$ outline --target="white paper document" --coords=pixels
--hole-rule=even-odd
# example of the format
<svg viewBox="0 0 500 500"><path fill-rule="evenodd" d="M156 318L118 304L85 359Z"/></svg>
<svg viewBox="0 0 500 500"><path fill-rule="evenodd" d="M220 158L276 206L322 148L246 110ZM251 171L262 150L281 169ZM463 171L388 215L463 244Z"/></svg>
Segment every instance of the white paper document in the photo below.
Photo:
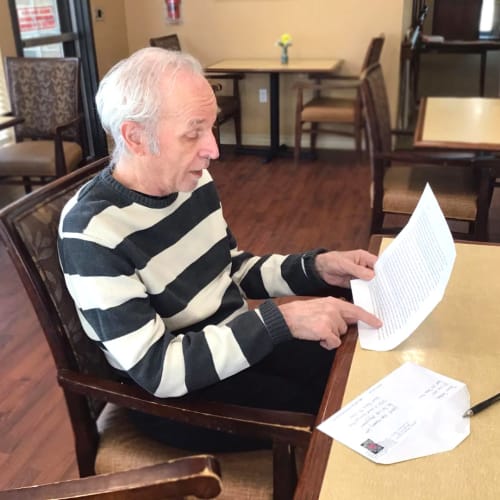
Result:
<svg viewBox="0 0 500 500"><path fill-rule="evenodd" d="M412 363L405 363L319 425L318 429L374 462L382 464L390 464L451 450L466 438L470 432L470 418L463 418L464 413L470 406L470 396L465 384Z"/></svg>
<svg viewBox="0 0 500 500"><path fill-rule="evenodd" d="M410 336L442 299L454 265L456 254L454 241L445 218L429 185L426 185L418 204L408 222L398 235L384 251L375 264L375 277L370 281L352 280L351 285L354 303L374 314L382 320L383 326L379 329L375 329L361 322L357 322L361 348L382 351L393 349Z"/></svg>

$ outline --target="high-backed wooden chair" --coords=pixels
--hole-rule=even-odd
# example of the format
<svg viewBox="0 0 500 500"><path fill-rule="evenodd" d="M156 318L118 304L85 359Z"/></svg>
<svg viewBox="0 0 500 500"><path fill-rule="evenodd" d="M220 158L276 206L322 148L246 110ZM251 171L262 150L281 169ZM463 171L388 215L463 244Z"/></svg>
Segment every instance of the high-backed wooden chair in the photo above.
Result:
<svg viewBox="0 0 500 500"><path fill-rule="evenodd" d="M207 75L207 79L211 82L216 95L218 110L215 133L220 151L220 126L230 120L234 121L235 143L237 147L241 147L241 104L239 86L239 81L243 78L242 74L218 74L213 74ZM182 51L181 46L177 33L165 36L150 38L150 46L159 47L170 50ZM231 93L227 94L222 94L218 93L224 88L220 81L230 80L232 85Z"/></svg>
<svg viewBox="0 0 500 500"><path fill-rule="evenodd" d="M82 158L82 139L80 130L79 99L79 60L75 58L40 58L6 57L5 61L8 86L13 115L23 120L15 128L16 143L0 148L0 183L15 184L23 184L27 192L31 192L31 185L42 184L70 172L80 165Z"/></svg>
<svg viewBox="0 0 500 500"><path fill-rule="evenodd" d="M295 87L297 91L295 127L295 141L294 158L296 163L300 160L302 137L303 133L309 133L311 152L315 155L318 134L329 134L354 137L355 149L359 158L362 151L363 122L362 103L357 84L360 76L345 76L330 74L326 74L319 77L314 76L315 81L308 80L296 82ZM385 39L383 34L371 40L362 65L362 70L379 60ZM352 88L353 97L327 95L326 92L343 90ZM306 101L304 99L305 90L312 91L312 98Z"/></svg>
<svg viewBox="0 0 500 500"><path fill-rule="evenodd" d="M488 213L491 200L493 182L491 178L489 168L481 168L479 162L469 155L410 150L393 150L391 128L389 103L381 65L377 63L365 70L361 76L361 92L365 110L372 180L372 218L371 233L395 232L401 227L384 228L384 219L387 214L396 214L411 215L427 182L434 191L445 217L449 220L465 222L468 229L465 233L458 231L453 232L456 237L477 240L487 240Z"/></svg>
<svg viewBox="0 0 500 500"><path fill-rule="evenodd" d="M81 476L127 470L158 463L185 456L187 451L166 446L139 433L128 418L127 407L182 422L272 442L272 449L216 454L224 474L222 498L264 498L289 499L293 494L296 482L295 448L307 448L314 423L314 415L265 410L197 400L189 395L181 398L158 399L137 386L116 379L116 374L107 362L101 350L84 333L59 266L56 243L58 223L61 211L67 200L87 181L108 163L108 159L103 159L63 177L18 200L0 212L0 239L4 244L18 272L36 312L55 361L58 381L63 390L74 434L76 455Z"/></svg>
<svg viewBox="0 0 500 500"><path fill-rule="evenodd" d="M136 499L159 500L189 496L189 498L214 498L218 496L221 490L221 479L217 460L207 455L182 458L170 462L132 470L59 482L0 491L0 500L65 500L72 499L131 500Z"/></svg>

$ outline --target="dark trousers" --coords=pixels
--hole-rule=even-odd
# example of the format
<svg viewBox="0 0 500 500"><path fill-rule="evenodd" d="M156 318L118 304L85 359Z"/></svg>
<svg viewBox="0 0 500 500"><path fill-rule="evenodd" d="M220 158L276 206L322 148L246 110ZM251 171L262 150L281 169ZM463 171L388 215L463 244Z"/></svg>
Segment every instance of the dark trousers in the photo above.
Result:
<svg viewBox="0 0 500 500"><path fill-rule="evenodd" d="M270 409L311 413L316 414L319 408L330 369L336 352L323 349L318 343L295 339L278 345L272 353L255 365L216 384L192 393L204 399L245 406ZM215 452L256 449L269 447L270 443L232 435L222 432L205 429L175 422L139 412L131 412L132 420L144 433L157 440L173 446L196 452Z"/></svg>

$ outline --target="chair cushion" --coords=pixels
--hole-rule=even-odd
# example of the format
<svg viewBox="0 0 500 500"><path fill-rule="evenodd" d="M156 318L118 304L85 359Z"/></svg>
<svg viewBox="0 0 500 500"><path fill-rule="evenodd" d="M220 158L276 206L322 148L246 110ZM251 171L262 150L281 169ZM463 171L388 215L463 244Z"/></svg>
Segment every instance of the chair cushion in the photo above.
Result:
<svg viewBox="0 0 500 500"><path fill-rule="evenodd" d="M12 144L0 148L0 176L4 175L15 176L55 176L55 149L53 141L41 141L25 141ZM64 141L63 144L64 153L68 170L71 171L78 167L82 159L82 149L77 143Z"/></svg>
<svg viewBox="0 0 500 500"><path fill-rule="evenodd" d="M305 105L301 113L301 120L304 122L327 122L350 123L354 123L356 101L352 99L335 98L325 97L319 97L311 100Z"/></svg>
<svg viewBox="0 0 500 500"><path fill-rule="evenodd" d="M476 217L477 205L477 181L472 168L468 167L435 166L427 167L399 166L391 166L386 170L384 181L383 212L389 213L412 214L426 184L428 181L436 196L443 212L447 218L474 221Z"/></svg>
<svg viewBox="0 0 500 500"><path fill-rule="evenodd" d="M96 474L101 474L132 469L144 466L165 462L172 459L195 454L184 450L171 447L155 441L141 434L130 421L125 409L108 404L99 418L100 443L95 465ZM273 489L272 470L273 472L272 453L269 449L245 452L221 453L216 455L220 463L223 476L223 489L219 499L271 499Z"/></svg>

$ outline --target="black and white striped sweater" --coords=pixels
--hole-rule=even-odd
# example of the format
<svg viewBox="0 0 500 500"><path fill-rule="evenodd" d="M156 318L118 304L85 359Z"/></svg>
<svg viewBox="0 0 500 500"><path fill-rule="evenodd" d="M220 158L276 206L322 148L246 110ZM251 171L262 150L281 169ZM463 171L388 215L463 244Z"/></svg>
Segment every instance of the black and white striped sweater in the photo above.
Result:
<svg viewBox="0 0 500 500"><path fill-rule="evenodd" d="M214 183L206 170L194 191L157 198L143 195L125 188L113 178L110 166L83 187L65 206L59 228L59 255L67 286L74 300L85 332L100 345L112 366L127 373L136 383L158 397L179 396L230 376L261 360L279 343L292 337L279 309L268 299L253 311L248 309L246 298L259 299L289 295L316 295L325 289L325 284L314 271L313 259L316 252L286 256L274 254L260 257L239 250L224 218Z"/></svg>

